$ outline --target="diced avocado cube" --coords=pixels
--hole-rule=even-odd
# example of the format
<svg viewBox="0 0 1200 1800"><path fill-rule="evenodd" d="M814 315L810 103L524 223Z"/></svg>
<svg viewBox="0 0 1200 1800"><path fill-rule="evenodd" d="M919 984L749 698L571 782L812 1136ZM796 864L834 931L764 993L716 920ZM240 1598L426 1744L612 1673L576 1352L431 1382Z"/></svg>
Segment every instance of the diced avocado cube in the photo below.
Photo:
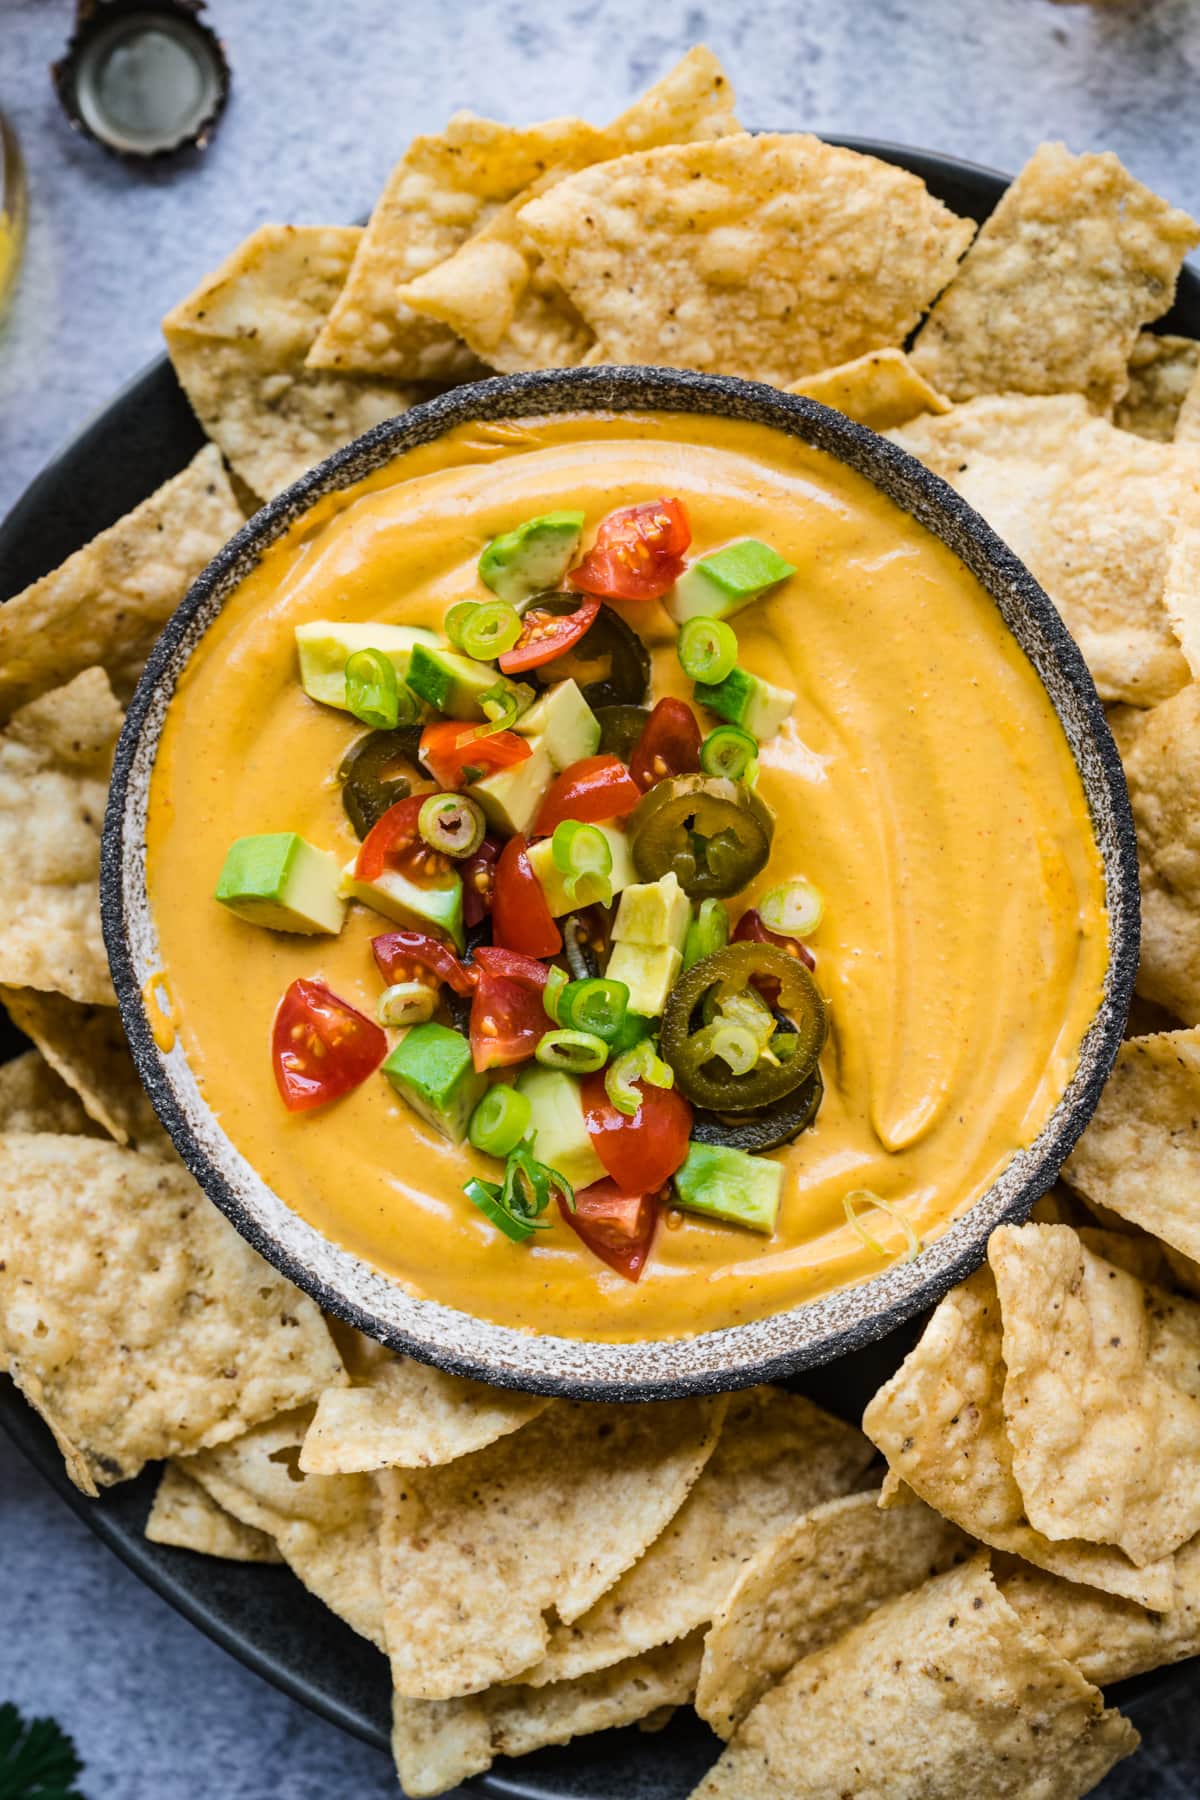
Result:
<svg viewBox="0 0 1200 1800"><path fill-rule="evenodd" d="M629 885L623 892L612 932L613 942L653 947L674 947L682 952L691 918L690 904L674 873L670 871L655 882Z"/></svg>
<svg viewBox="0 0 1200 1800"><path fill-rule="evenodd" d="M694 700L749 733L761 743L772 737L792 712L796 698L795 693L755 676L739 666L718 684L695 683Z"/></svg>
<svg viewBox="0 0 1200 1800"><path fill-rule="evenodd" d="M413 1026L391 1052L381 1067L395 1090L416 1113L455 1144L465 1141L470 1116L487 1086L486 1076L475 1071L469 1044L462 1035L448 1027L432 1021Z"/></svg>
<svg viewBox="0 0 1200 1800"><path fill-rule="evenodd" d="M769 546L758 540L748 538L732 543L709 555L692 562L664 600L667 609L680 625L693 617L729 617L795 572L795 568Z"/></svg>
<svg viewBox="0 0 1200 1800"><path fill-rule="evenodd" d="M649 1017L657 1017L662 1014L668 997L678 978L682 967L682 952L673 945L655 947L626 941L614 943L605 973L608 978L624 982L629 990L629 1007L633 1012Z"/></svg>
<svg viewBox="0 0 1200 1800"><path fill-rule="evenodd" d="M552 686L517 722L514 729L523 736L543 741L555 771L597 753L601 732L599 723L574 680L568 679Z"/></svg>
<svg viewBox="0 0 1200 1800"><path fill-rule="evenodd" d="M406 679L412 651L417 644L436 646L439 641L435 633L420 628L374 623L355 623L321 620L297 626L294 633L299 656L301 683L306 693L314 700L345 709L345 666L351 655L366 649L378 649L392 662L401 681Z"/></svg>
<svg viewBox="0 0 1200 1800"><path fill-rule="evenodd" d="M584 512L563 510L537 516L492 540L481 555L478 567L480 578L499 598L515 606L534 595L556 587L572 562L578 549L584 522Z"/></svg>
<svg viewBox="0 0 1200 1800"><path fill-rule="evenodd" d="M398 924L447 936L461 952L465 947L462 880L456 872L435 887L418 885L396 870L388 869L372 881L360 880L355 873L355 864L352 860L342 872L339 890L343 897L357 899Z"/></svg>
<svg viewBox="0 0 1200 1800"><path fill-rule="evenodd" d="M340 893L340 868L334 855L317 849L295 832L246 836L230 845L215 891L215 898L247 922L277 930L305 934L340 933L346 908Z"/></svg>
<svg viewBox="0 0 1200 1800"><path fill-rule="evenodd" d="M575 911L590 902L581 896L571 899L566 890L563 876L554 863L551 837L547 837L530 846L528 852L529 862L543 889L550 912L555 918ZM595 828L600 831L608 841L612 851L611 890L614 895L634 882L637 874L628 840L625 833L609 826L599 825Z"/></svg>
<svg viewBox="0 0 1200 1800"><path fill-rule="evenodd" d="M420 644L413 649L406 678L408 686L424 700L448 717L467 720L482 720L486 716L480 697L498 684L505 688L515 687L489 665L480 663L446 648Z"/></svg>
<svg viewBox="0 0 1200 1800"><path fill-rule="evenodd" d="M556 1171L577 1191L605 1178L606 1171L594 1149L586 1125L579 1083L569 1074L536 1065L525 1070L518 1079L517 1088L531 1103L532 1152L535 1158Z"/></svg>
<svg viewBox="0 0 1200 1800"><path fill-rule="evenodd" d="M533 743L529 758L469 785L468 792L480 803L490 826L509 835L528 834L540 806L542 799L553 778L554 770L548 753L543 744Z"/></svg>
<svg viewBox="0 0 1200 1800"><path fill-rule="evenodd" d="M674 1177L677 1202L681 1208L770 1235L775 1229L781 1197L783 1166L762 1157L731 1147L691 1142L685 1161Z"/></svg>

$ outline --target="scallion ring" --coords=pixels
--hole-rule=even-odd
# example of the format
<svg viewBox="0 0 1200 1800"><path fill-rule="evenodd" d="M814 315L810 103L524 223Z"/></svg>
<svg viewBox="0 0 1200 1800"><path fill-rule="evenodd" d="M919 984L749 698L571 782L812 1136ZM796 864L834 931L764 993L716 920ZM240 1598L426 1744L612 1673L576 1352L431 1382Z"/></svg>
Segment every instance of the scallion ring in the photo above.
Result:
<svg viewBox="0 0 1200 1800"><path fill-rule="evenodd" d="M641 1107L641 1095L635 1083L639 1080L660 1088L671 1088L674 1084L674 1072L658 1055L651 1040L646 1037L617 1057L605 1074L605 1090L610 1101L624 1116L633 1117Z"/></svg>
<svg viewBox="0 0 1200 1800"><path fill-rule="evenodd" d="M725 1062L731 1074L735 1076L746 1075L758 1065L763 1047L756 1035L748 1026L739 1023L715 1022L694 1035L692 1042L697 1060L700 1064L717 1057Z"/></svg>
<svg viewBox="0 0 1200 1800"><path fill-rule="evenodd" d="M770 930L788 936L801 937L815 930L823 917L824 904L822 895L812 882L800 875L761 896L758 902L758 911L763 924Z"/></svg>
<svg viewBox="0 0 1200 1800"><path fill-rule="evenodd" d="M534 701L535 693L532 686L524 683L514 684L502 679L480 695L480 704L486 715L486 723L466 730L457 738L456 743L460 748L474 740L488 737L511 728Z"/></svg>
<svg viewBox="0 0 1200 1800"><path fill-rule="evenodd" d="M431 1020L436 1008L437 992L425 982L411 980L392 984L383 991L377 1003L377 1017L382 1025L397 1027L406 1027Z"/></svg>
<svg viewBox="0 0 1200 1800"><path fill-rule="evenodd" d="M749 784L751 773L756 771L758 744L754 737L736 726L726 725L715 728L704 740L700 752L701 771L706 775L742 781Z"/></svg>
<svg viewBox="0 0 1200 1800"><path fill-rule="evenodd" d="M731 673L737 663L738 643L734 630L724 620L708 617L694 617L686 622L681 629L677 643L678 660L685 674L692 680L712 684L720 683Z"/></svg>
<svg viewBox="0 0 1200 1800"><path fill-rule="evenodd" d="M529 1130L532 1116L531 1103L525 1094L505 1083L498 1083L487 1090L472 1112L468 1130L469 1142L485 1154L506 1158L522 1141Z"/></svg>
<svg viewBox="0 0 1200 1800"><path fill-rule="evenodd" d="M701 901L688 927L683 953L683 970L688 969L696 962L724 947L729 940L729 916L727 908L720 899L710 897Z"/></svg>
<svg viewBox="0 0 1200 1800"><path fill-rule="evenodd" d="M555 1016L559 1024L572 1030L597 1036L610 1045L621 1036L629 1001L629 987L622 981L606 978L590 978L571 982L562 990Z"/></svg>
<svg viewBox="0 0 1200 1800"><path fill-rule="evenodd" d="M559 1004L562 996L569 984L569 976L560 966L552 965L548 970L546 982L542 992L543 1006L548 1016L555 1024L559 1024Z"/></svg>
<svg viewBox="0 0 1200 1800"><path fill-rule="evenodd" d="M844 1198L843 1205L847 1222L866 1246L881 1257L890 1259L894 1253L872 1236L858 1217L858 1208L880 1211L898 1224L906 1240L905 1262L914 1261L923 1249L923 1243L911 1224L897 1208L867 1189L850 1191Z"/></svg>
<svg viewBox="0 0 1200 1800"><path fill-rule="evenodd" d="M501 1185L471 1177L463 1186L463 1193L489 1221L515 1243L524 1243L534 1230L542 1228L539 1222L517 1217L504 1206Z"/></svg>
<svg viewBox="0 0 1200 1800"><path fill-rule="evenodd" d="M468 656L480 661L490 661L514 647L521 635L522 625L515 608L508 602L498 599L477 604L473 611L458 622L459 641L462 649Z"/></svg>
<svg viewBox="0 0 1200 1800"><path fill-rule="evenodd" d="M482 603L476 601L465 600L456 603L450 607L444 618L443 627L446 637L457 650L463 650L462 630L466 622Z"/></svg>
<svg viewBox="0 0 1200 1800"><path fill-rule="evenodd" d="M589 1073L602 1067L608 1056L608 1044L596 1034L584 1031L559 1029L545 1033L538 1042L535 1052L536 1061L544 1066L573 1074Z"/></svg>
<svg viewBox="0 0 1200 1800"><path fill-rule="evenodd" d="M455 859L472 856L482 843L486 830L486 822L482 807L468 795L439 793L425 798L418 815L418 829L423 840L433 849Z"/></svg>
<svg viewBox="0 0 1200 1800"><path fill-rule="evenodd" d="M551 841L553 864L562 877L567 896L573 905L585 906L597 902L608 904L612 898L611 874L613 863L612 849L603 832L597 826L566 819L555 827Z"/></svg>
<svg viewBox="0 0 1200 1800"><path fill-rule="evenodd" d="M573 1188L556 1170L536 1160L528 1149L520 1145L511 1151L507 1159L501 1201L510 1213L534 1228L544 1228L548 1221L539 1221L555 1192L560 1193L572 1211L575 1205Z"/></svg>
<svg viewBox="0 0 1200 1800"><path fill-rule="evenodd" d="M369 648L354 653L347 660L344 671L346 708L360 721L375 729L392 731L401 721L401 688L394 665L381 650ZM412 710L410 716L415 716L415 701L406 687L403 692Z"/></svg>

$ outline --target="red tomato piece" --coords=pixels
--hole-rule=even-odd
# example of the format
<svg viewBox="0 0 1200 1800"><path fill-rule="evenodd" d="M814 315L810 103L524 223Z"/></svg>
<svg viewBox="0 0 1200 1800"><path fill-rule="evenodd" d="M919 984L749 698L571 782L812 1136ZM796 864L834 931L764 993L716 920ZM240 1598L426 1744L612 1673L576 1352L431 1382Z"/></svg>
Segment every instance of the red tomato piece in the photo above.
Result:
<svg viewBox="0 0 1200 1800"><path fill-rule="evenodd" d="M272 1049L275 1078L284 1104L292 1111L307 1110L339 1098L366 1080L381 1065L389 1045L382 1029L319 982L298 977L287 989L275 1014L272 1033Z"/></svg>
<svg viewBox="0 0 1200 1800"><path fill-rule="evenodd" d="M568 581L575 589L605 597L637 601L661 598L684 571L683 556L691 542L690 522L685 508L679 500L665 498L619 510L601 521L593 546L578 566L569 572Z"/></svg>
<svg viewBox="0 0 1200 1800"><path fill-rule="evenodd" d="M811 971L816 965L814 956L801 940L774 932L764 925L756 908L743 913L731 935L731 941L738 942L749 941L773 944L800 961ZM780 984L775 978L755 977L752 983L768 1005L775 1006L779 1000Z"/></svg>
<svg viewBox="0 0 1200 1800"><path fill-rule="evenodd" d="M564 820L595 823L623 816L632 811L641 798L641 792L624 764L615 756L606 754L585 758L570 765L555 778L544 798L535 823L535 835L548 835Z"/></svg>
<svg viewBox="0 0 1200 1800"><path fill-rule="evenodd" d="M444 981L458 994L468 997L473 991L475 983L473 972L463 965L443 941L414 930L403 929L372 938L372 949L378 969L389 984L420 979L434 988Z"/></svg>
<svg viewBox="0 0 1200 1800"><path fill-rule="evenodd" d="M691 708L681 698L665 697L655 705L630 758L630 775L641 791L645 791L663 779L699 771L702 739L699 724Z"/></svg>
<svg viewBox="0 0 1200 1800"><path fill-rule="evenodd" d="M443 720L426 725L421 735L419 757L434 779L445 788L457 788L481 777L515 765L527 759L532 753L528 741L511 731L499 731L486 736L472 736L472 726L461 721ZM466 773L474 769L478 774Z"/></svg>
<svg viewBox="0 0 1200 1800"><path fill-rule="evenodd" d="M562 1217L594 1254L631 1282L637 1282L648 1259L656 1229L659 1211L657 1194L624 1193L616 1181L602 1180L575 1194L576 1209L573 1213L560 1195L559 1206Z"/></svg>
<svg viewBox="0 0 1200 1800"><path fill-rule="evenodd" d="M445 883L452 872L451 860L426 844L419 834L418 820L421 807L428 795L417 795L397 803L386 811L361 844L355 866L355 877L365 882L377 880L389 870L397 872L420 886L437 886Z"/></svg>
<svg viewBox="0 0 1200 1800"><path fill-rule="evenodd" d="M548 907L544 892L530 864L525 836L516 836L508 840L497 862L492 911L494 941L501 946L531 957L549 957L562 949L561 933Z"/></svg>
<svg viewBox="0 0 1200 1800"><path fill-rule="evenodd" d="M460 864L463 882L464 923L469 928L476 926L491 912L496 864L502 849L502 841L490 835L485 836L477 851L470 857L462 860Z"/></svg>
<svg viewBox="0 0 1200 1800"><path fill-rule="evenodd" d="M600 600L585 596L572 613L560 616L544 608L533 606L524 614L522 634L516 645L498 658L499 668L506 674L513 674L542 666L563 654L580 640L592 626L599 612Z"/></svg>
<svg viewBox="0 0 1200 1800"><path fill-rule="evenodd" d="M594 1150L611 1177L626 1192L650 1192L662 1188L686 1158L692 1118L690 1103L674 1089L659 1088L644 1082L637 1083L642 1099L637 1113L630 1117L620 1112L608 1098L601 1071L583 1077L582 1098L586 1125Z"/></svg>
<svg viewBox="0 0 1200 1800"><path fill-rule="evenodd" d="M476 952L479 974L471 1011L469 1036L475 1070L512 1065L531 1057L542 1034L552 1027L541 998L548 974L546 966L532 958L491 946L481 946Z"/></svg>

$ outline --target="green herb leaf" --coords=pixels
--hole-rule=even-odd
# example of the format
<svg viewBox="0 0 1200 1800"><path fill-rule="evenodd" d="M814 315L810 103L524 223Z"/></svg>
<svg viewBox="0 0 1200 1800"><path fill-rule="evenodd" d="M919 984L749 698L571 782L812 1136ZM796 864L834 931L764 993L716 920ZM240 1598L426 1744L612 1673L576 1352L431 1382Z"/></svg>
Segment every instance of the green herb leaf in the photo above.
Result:
<svg viewBox="0 0 1200 1800"><path fill-rule="evenodd" d="M86 1800L74 1783L83 1766L72 1741L53 1719L43 1718L26 1722L13 1704L0 1704L0 1800Z"/></svg>

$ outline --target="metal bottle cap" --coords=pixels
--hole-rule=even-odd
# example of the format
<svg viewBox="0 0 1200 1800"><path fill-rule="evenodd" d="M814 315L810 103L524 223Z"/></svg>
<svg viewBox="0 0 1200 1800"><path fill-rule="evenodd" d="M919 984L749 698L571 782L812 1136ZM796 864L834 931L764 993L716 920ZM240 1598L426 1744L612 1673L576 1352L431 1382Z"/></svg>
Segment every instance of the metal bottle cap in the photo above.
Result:
<svg viewBox="0 0 1200 1800"><path fill-rule="evenodd" d="M204 0L78 0L76 29L63 57L51 67L57 94L73 126L112 152L133 157L159 157L188 146L204 146L228 99L230 72L221 42L200 16Z"/></svg>

